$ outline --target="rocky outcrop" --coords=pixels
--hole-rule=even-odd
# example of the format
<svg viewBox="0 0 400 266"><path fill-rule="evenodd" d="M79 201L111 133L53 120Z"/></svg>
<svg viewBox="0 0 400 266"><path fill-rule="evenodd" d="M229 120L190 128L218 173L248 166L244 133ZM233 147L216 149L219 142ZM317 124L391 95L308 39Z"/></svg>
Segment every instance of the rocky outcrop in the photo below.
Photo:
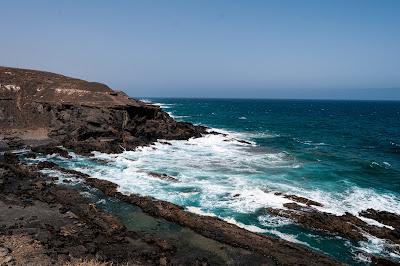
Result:
<svg viewBox="0 0 400 266"><path fill-rule="evenodd" d="M392 227L378 226L372 225L364 221L358 217L350 213L346 213L342 215L337 215L320 211L311 205L319 206L315 204L306 204L310 202L304 199L300 201L303 205L293 202L284 204L284 208L280 209L272 208L266 208L259 210L260 214L267 214L291 219L301 226L313 230L325 233L331 235L339 236L352 241L369 241L368 237L372 236L377 238L384 239L386 243L385 250L394 254L399 254L400 235L399 220L400 216L396 214L384 211L379 211L372 209L368 209L360 212L359 215ZM369 257L371 261L371 265L399 265L398 263L386 258L374 256L370 256L370 254L363 254L363 256Z"/></svg>
<svg viewBox="0 0 400 266"><path fill-rule="evenodd" d="M164 173L165 174L162 174L154 172L149 172L148 174L153 177L163 180L173 182L180 182L177 178L170 176Z"/></svg>
<svg viewBox="0 0 400 266"><path fill-rule="evenodd" d="M287 203L283 205L287 209L281 209L267 208L260 211L265 212L271 215L279 216L291 219L304 227L324 232L329 234L338 235L345 238L356 241L366 241L367 239L366 235L369 234L376 237L389 240L396 244L400 244L400 232L399 228L392 229L385 227L380 227L369 224L352 214L348 213L339 216L334 214L323 212L309 206L303 206L296 203ZM371 213L380 213L375 210L370 210L366 212L361 212L365 214L370 213L371 218L373 217ZM381 216L375 215L374 219ZM394 216L396 215L392 214L390 215Z"/></svg>
<svg viewBox="0 0 400 266"><path fill-rule="evenodd" d="M303 197L295 195L290 194L286 194L279 192L275 192L274 194L278 196L283 196L284 198L292 200L296 202L305 204L308 206L317 206L321 207L324 205L320 203L310 199Z"/></svg>
<svg viewBox="0 0 400 266"><path fill-rule="evenodd" d="M385 211L379 211L372 209L368 209L361 212L360 213L361 216L368 218L373 219L381 223L386 225L391 226L396 229L400 230L400 215Z"/></svg>
<svg viewBox="0 0 400 266"><path fill-rule="evenodd" d="M199 137L206 132L206 128L188 123L176 121L158 107L130 98L123 92L115 91L103 84L71 78L56 74L39 71L0 67L0 124L1 132L0 141L10 146L20 146L24 144L51 143L68 147L82 153L88 153L94 150L109 152L120 152L126 149L133 149L138 146L145 145L161 139L187 139L193 137Z"/></svg>

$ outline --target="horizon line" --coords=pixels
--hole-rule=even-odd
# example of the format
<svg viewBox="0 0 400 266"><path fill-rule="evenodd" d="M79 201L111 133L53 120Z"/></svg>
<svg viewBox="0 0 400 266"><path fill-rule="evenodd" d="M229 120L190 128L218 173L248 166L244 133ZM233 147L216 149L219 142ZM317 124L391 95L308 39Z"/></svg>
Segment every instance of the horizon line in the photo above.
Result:
<svg viewBox="0 0 400 266"><path fill-rule="evenodd" d="M336 98L338 99L332 98L282 98L278 97L274 98L262 97L257 98L247 97L201 97L195 96L197 97L178 96L180 97L174 96L130 96L129 94L129 97L138 99L142 100L149 99L188 99L211 100L290 100L294 101L298 100L309 101L372 101L395 102L400 102L400 99L350 99Z"/></svg>

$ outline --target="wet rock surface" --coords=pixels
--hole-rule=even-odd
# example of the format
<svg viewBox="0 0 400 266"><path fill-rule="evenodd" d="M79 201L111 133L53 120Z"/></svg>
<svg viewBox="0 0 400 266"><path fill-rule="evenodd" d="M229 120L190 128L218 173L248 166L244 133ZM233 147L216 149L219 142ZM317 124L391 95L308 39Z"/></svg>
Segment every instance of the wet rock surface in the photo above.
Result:
<svg viewBox="0 0 400 266"><path fill-rule="evenodd" d="M304 198L299 201L293 197L287 198L297 201L284 204L285 209L266 208L259 211L262 213L287 218L292 220L301 226L309 229L319 231L331 235L338 236L353 241L368 241L368 236L375 237L387 241L386 249L399 255L400 233L398 225L399 215L393 213L371 209L360 212L360 215L378 222L382 224L394 227L390 228L383 226L377 226L369 224L362 220L358 217L350 213L346 213L342 215L337 215L320 211L316 209ZM399 263L390 259L362 253L363 257L369 258L371 265L399 265ZM301 202L303 205L299 204L295 202Z"/></svg>
<svg viewBox="0 0 400 266"><path fill-rule="evenodd" d="M0 119L0 128L5 129L0 134L0 147L12 149L28 145L32 146L49 145L48 149L53 149L57 145L62 145L82 154L89 154L93 151L99 151L112 153L121 152L126 149L133 149L139 146L151 144L159 139L188 139L206 134L206 128L188 123L176 121L158 107L128 97L125 93L115 91L103 84L75 79L52 73L37 71L4 67L0 67L0 108L2 115ZM43 152L47 153L51 151L42 147Z"/></svg>
<svg viewBox="0 0 400 266"><path fill-rule="evenodd" d="M151 176L159 179L168 181L173 182L180 182L177 178L170 176L166 174L162 174L154 172L149 172L148 174Z"/></svg>
<svg viewBox="0 0 400 266"><path fill-rule="evenodd" d="M60 147L53 145L47 145L43 146L40 146L32 147L32 152L41 153L50 155L54 154L65 158L71 158L71 157L68 152L68 151Z"/></svg>
<svg viewBox="0 0 400 266"><path fill-rule="evenodd" d="M283 196L285 198L292 200L296 202L305 204L308 206L317 206L321 207L324 205L320 203L313 200L307 199L307 198L295 195L281 193L279 192L275 192L274 194L279 196Z"/></svg>
<svg viewBox="0 0 400 266"><path fill-rule="evenodd" d="M260 211L271 215L278 216L290 219L302 226L306 228L323 232L328 234L341 236L342 237L354 241L366 241L368 240L367 236L369 235L392 242L394 244L400 244L400 232L398 228L393 229L383 226L377 226L369 224L352 214L348 213L341 215L337 215L320 211L310 206L297 204L293 202L284 204L285 209L266 208ZM360 213L360 214L377 221L389 223L387 220L389 218L398 217L397 215L385 212L369 209ZM396 219L390 219L390 223L395 224L396 224ZM381 259L376 257L375 260L379 260ZM396 246L392 246L391 248L396 248ZM385 259L381 258L383 262Z"/></svg>
<svg viewBox="0 0 400 266"><path fill-rule="evenodd" d="M372 209L368 209L359 213L361 216L375 220L381 223L386 225L391 226L396 229L400 230L400 215L385 211L379 211Z"/></svg>

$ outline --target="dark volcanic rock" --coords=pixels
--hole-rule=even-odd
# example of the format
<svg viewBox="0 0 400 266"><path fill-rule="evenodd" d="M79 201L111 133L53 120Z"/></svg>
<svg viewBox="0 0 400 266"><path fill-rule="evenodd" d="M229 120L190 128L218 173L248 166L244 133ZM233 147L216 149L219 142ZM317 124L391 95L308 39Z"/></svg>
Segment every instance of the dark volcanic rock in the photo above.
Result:
<svg viewBox="0 0 400 266"><path fill-rule="evenodd" d="M363 216L367 218L373 219L383 224L391 226L397 229L400 229L400 215L385 211L379 211L372 209L368 209L361 212L360 213L361 216Z"/></svg>
<svg viewBox="0 0 400 266"><path fill-rule="evenodd" d="M138 146L150 144L158 139L188 139L192 137L199 137L206 132L206 128L188 123L176 121L158 107L130 98L122 92L116 92L103 84L75 79L51 73L39 71L0 67L0 128L7 129L1 132L3 139L16 137L29 144L32 140L55 143L73 149L78 152L87 154L94 150L108 152L120 152L126 149L133 149Z"/></svg>
<svg viewBox="0 0 400 266"><path fill-rule="evenodd" d="M67 158L72 158L68 153L68 151L62 148L52 145L47 145L43 146L37 146L32 148L33 153L34 152L47 154L51 155L52 154L56 154L62 157Z"/></svg>
<svg viewBox="0 0 400 266"><path fill-rule="evenodd" d="M392 261L386 258L379 257L373 256L371 259L371 265L388 266L399 266L399 263Z"/></svg>
<svg viewBox="0 0 400 266"><path fill-rule="evenodd" d="M357 227L358 222L363 222L356 217L348 213L342 216L338 216L331 214L322 212L312 209L301 206L295 203L288 203L283 205L290 210L268 208L265 210L270 214L287 218L294 220L298 223L308 228L314 229L330 233L335 234L354 240L358 241L366 239Z"/></svg>
<svg viewBox="0 0 400 266"><path fill-rule="evenodd" d="M70 174L74 175L80 178L87 178L90 176L81 172L70 169L63 168L58 165L55 163L48 161L42 161L44 162L39 162L36 167L40 170L45 169L50 169L57 170L63 173Z"/></svg>
<svg viewBox="0 0 400 266"><path fill-rule="evenodd" d="M5 152L3 156L4 156L4 160L6 163L13 164L17 164L19 163L19 159L17 155L9 152Z"/></svg>
<svg viewBox="0 0 400 266"><path fill-rule="evenodd" d="M149 172L148 174L153 177L158 178L162 180L164 180L174 182L179 182L179 180L177 178L170 176L166 174L162 174L154 172Z"/></svg>
<svg viewBox="0 0 400 266"><path fill-rule="evenodd" d="M44 162L40 162L37 164L37 168L40 169L46 169L44 168L51 169L55 169L59 166L58 165L52 162L48 161L42 161Z"/></svg>
<svg viewBox="0 0 400 266"><path fill-rule="evenodd" d="M284 194L279 192L277 192L273 194L280 196L278 195L283 195L284 198L290 199L297 202L305 204L309 206L313 206L312 205L321 207L324 205L320 203L310 199L303 197L295 195L288 194Z"/></svg>
<svg viewBox="0 0 400 266"><path fill-rule="evenodd" d="M1 249L12 249L10 253L17 265L76 265L67 263L72 260L85 260L97 258L101 261L106 260L118 264L141 265L140 261L150 260L152 265L158 260L161 254L157 249L152 257L139 251L125 239L127 232L125 226L116 218L94 207L76 190L58 187L45 181L42 176L26 166L0 163L0 177L6 181L0 188L0 244L6 245Z"/></svg>
<svg viewBox="0 0 400 266"><path fill-rule="evenodd" d="M329 213L322 212L308 206L302 206L296 203L287 203L283 205L288 209L281 209L267 208L263 210L272 215L288 218L293 220L305 227L344 237L351 240L358 241L363 241L367 240L365 232L382 239L387 239L399 244L400 242L400 234L399 230L392 230L388 228L370 225L353 215L349 213L339 216Z"/></svg>

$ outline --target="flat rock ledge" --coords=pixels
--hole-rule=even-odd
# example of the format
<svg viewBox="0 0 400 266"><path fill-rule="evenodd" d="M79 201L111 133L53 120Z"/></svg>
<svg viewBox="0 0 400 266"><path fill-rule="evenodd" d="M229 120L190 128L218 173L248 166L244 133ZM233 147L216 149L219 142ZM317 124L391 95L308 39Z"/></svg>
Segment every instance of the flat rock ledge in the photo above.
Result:
<svg viewBox="0 0 400 266"><path fill-rule="evenodd" d="M372 209L368 209L359 213L359 215L376 221L382 224L384 226L377 226L369 224L353 214L347 213L341 215L337 215L320 211L310 205L301 205L297 203L286 203L284 205L285 209L264 208L259 211L261 213L287 218L292 220L306 228L319 231L331 235L335 235L354 241L366 241L368 240L367 236L370 235L390 242L393 244L391 248L398 253L400 252L400 215L383 211L379 211Z"/></svg>

